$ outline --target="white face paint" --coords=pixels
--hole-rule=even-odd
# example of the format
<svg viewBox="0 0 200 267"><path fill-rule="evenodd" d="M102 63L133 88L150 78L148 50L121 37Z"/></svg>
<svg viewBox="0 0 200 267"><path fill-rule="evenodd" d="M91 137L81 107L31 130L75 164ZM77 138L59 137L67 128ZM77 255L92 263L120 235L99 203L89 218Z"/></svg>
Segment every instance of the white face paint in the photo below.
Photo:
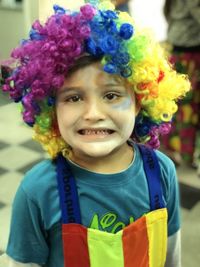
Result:
<svg viewBox="0 0 200 267"><path fill-rule="evenodd" d="M129 97L126 99L121 103L112 105L113 108L116 109L126 110L127 109L131 106L131 97Z"/></svg>
<svg viewBox="0 0 200 267"><path fill-rule="evenodd" d="M114 75L108 74L101 70L102 66L98 63L95 63L78 70L73 73L66 79L64 84L57 94L57 100L56 109L59 128L63 138L72 148L73 159L81 156L84 160L84 157L100 158L113 155L118 151L123 150L127 145L127 141L131 134L134 128L136 112L135 103L135 96L133 91L127 86L123 80L118 78Z"/></svg>

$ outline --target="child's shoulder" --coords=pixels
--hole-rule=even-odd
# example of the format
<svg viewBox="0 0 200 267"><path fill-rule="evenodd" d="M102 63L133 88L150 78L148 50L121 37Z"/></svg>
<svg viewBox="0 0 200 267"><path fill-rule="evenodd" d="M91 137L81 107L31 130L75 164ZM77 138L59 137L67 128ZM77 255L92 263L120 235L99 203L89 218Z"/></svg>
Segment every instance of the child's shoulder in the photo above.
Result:
<svg viewBox="0 0 200 267"><path fill-rule="evenodd" d="M41 176L41 175L43 176L46 172L51 171L53 170L51 169L55 169L55 165L51 159L45 159L32 166L32 168L26 172L25 177L30 176L38 175Z"/></svg>
<svg viewBox="0 0 200 267"><path fill-rule="evenodd" d="M169 176L176 176L176 171L175 166L173 162L169 157L159 150L154 150L156 154L157 158L160 168L162 174L164 174L164 177ZM140 154L138 146L134 147L136 148L139 154ZM140 155L140 159L142 162L142 158Z"/></svg>
<svg viewBox="0 0 200 267"><path fill-rule="evenodd" d="M174 163L169 157L159 150L155 149L157 150L154 150L156 154L159 165L162 173L164 172L167 176L171 174L175 175L176 171ZM139 146L135 144L134 143L134 148L136 151L137 152L136 155L139 154L140 154L140 157L139 157L142 162L142 156L139 151Z"/></svg>
<svg viewBox="0 0 200 267"><path fill-rule="evenodd" d="M159 150L155 149L157 150L154 150L156 154L159 164L161 168L174 169L175 169L175 166L172 160L165 154ZM139 150L139 146L135 144L134 143L134 148L137 152L138 153L140 154ZM151 150L153 149L151 148L150 148Z"/></svg>
<svg viewBox="0 0 200 267"><path fill-rule="evenodd" d="M155 150L158 160L160 168L162 180L166 187L169 188L169 186L174 185L177 181L177 175L175 166L172 160L166 155L162 152L158 150Z"/></svg>
<svg viewBox="0 0 200 267"><path fill-rule="evenodd" d="M175 170L175 166L173 161L165 154L162 152L158 150L155 150L159 163L161 167L161 168L165 168L169 170L173 171Z"/></svg>
<svg viewBox="0 0 200 267"><path fill-rule="evenodd" d="M21 183L21 186L28 196L29 195L31 197L36 198L39 196L37 195L46 194L44 193L49 191L48 190L56 185L56 167L54 163L50 159L46 159L37 164L30 169L25 175Z"/></svg>

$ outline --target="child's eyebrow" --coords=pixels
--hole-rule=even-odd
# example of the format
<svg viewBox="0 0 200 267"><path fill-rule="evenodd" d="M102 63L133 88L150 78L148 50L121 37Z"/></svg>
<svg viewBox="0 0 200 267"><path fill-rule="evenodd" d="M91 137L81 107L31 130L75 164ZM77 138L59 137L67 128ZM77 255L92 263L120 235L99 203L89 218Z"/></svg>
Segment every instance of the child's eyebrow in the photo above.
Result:
<svg viewBox="0 0 200 267"><path fill-rule="evenodd" d="M118 86L122 86L124 84L122 83L117 83L113 82L113 84L111 81L110 83L106 83L103 85L108 87L111 86L116 86L117 87Z"/></svg>
<svg viewBox="0 0 200 267"><path fill-rule="evenodd" d="M113 90L111 89L116 90L121 90L119 91L124 90L122 91L126 90L126 88L124 84L125 83L120 82L122 83L116 82L118 83L113 82L113 84L111 81L110 83L106 83L100 86L100 89L105 90Z"/></svg>
<svg viewBox="0 0 200 267"><path fill-rule="evenodd" d="M113 79L110 81L104 81L106 82L102 83L102 86L107 87L125 87L125 81L124 81L121 79Z"/></svg>
<svg viewBox="0 0 200 267"><path fill-rule="evenodd" d="M80 91L81 91L81 87L75 86L73 87L65 87L60 90L58 90L58 94L60 95L65 93L77 91L75 92Z"/></svg>
<svg viewBox="0 0 200 267"><path fill-rule="evenodd" d="M124 80L118 77L113 77L113 78L106 81L105 82L103 85L108 87L111 86L117 86L115 87L120 86L124 86L125 84L124 85L125 81Z"/></svg>

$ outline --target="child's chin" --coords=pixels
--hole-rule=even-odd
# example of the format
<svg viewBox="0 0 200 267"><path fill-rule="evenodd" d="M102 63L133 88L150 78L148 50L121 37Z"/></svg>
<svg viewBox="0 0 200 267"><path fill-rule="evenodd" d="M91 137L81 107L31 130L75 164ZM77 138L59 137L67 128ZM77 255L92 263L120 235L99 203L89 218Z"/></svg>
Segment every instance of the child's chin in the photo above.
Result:
<svg viewBox="0 0 200 267"><path fill-rule="evenodd" d="M109 155L112 151L112 150L105 149L107 150L101 149L92 149L94 150L89 150L83 151L86 153L84 154L90 157L95 158L97 158L95 159L105 157Z"/></svg>
<svg viewBox="0 0 200 267"><path fill-rule="evenodd" d="M82 150L83 154L84 154L90 157L97 158L105 157L111 154L115 149L114 145L113 147L112 147L101 144L102 145L98 144L94 145L88 144L87 147Z"/></svg>

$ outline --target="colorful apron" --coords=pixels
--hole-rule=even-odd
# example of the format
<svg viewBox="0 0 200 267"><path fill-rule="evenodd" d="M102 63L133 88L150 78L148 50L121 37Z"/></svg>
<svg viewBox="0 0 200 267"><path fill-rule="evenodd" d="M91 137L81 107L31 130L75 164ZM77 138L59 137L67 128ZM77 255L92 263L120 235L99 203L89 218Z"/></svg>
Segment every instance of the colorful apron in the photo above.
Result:
<svg viewBox="0 0 200 267"><path fill-rule="evenodd" d="M63 156L59 155L57 163L57 174L58 184L62 214L62 230L64 261L64 267L163 267L166 259L167 239L167 212L162 199L162 190L160 180L160 170L157 158L155 152L143 146L139 146L140 151L143 159L144 168L148 183L150 199L150 205L151 211L115 234L109 233L94 229L87 228L81 224L81 220L78 195L76 186L76 182L70 170L70 168L66 160Z"/></svg>

